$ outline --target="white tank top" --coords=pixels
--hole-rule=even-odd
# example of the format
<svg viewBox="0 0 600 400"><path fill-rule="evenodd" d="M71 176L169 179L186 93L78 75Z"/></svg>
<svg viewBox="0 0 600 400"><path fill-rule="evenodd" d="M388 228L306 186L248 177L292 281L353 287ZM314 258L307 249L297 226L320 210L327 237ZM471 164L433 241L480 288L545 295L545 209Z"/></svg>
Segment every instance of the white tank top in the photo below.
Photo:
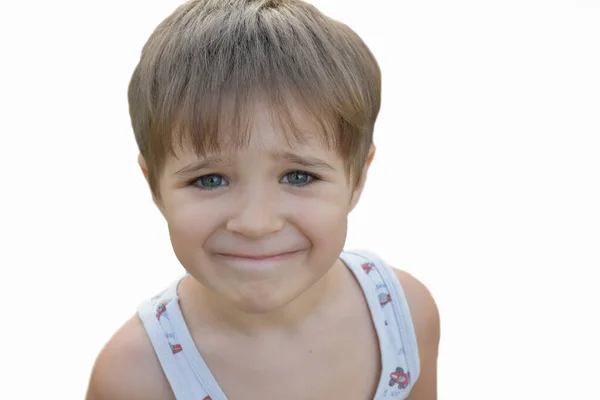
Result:
<svg viewBox="0 0 600 400"><path fill-rule="evenodd" d="M379 341L380 347L382 369L374 400L389 399L406 399L420 374L420 365L415 331L406 299L399 281L391 268L372 253L364 251L350 252L345 251L340 254L341 259L356 277L364 293ZM195 345L181 312L178 300L177 287L185 275L172 283L165 291L141 303L138 309L138 314L152 343L158 358L177 400L227 400L226 395L219 386Z"/></svg>

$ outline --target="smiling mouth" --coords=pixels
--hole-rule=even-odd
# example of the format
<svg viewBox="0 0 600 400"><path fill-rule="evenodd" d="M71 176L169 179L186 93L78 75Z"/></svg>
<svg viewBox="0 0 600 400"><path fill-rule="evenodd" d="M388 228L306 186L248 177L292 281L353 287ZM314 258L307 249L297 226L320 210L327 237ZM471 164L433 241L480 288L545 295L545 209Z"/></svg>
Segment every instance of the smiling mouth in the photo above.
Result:
<svg viewBox="0 0 600 400"><path fill-rule="evenodd" d="M296 251L289 252L267 255L253 255L241 254L237 254L215 253L218 255L224 257L233 259L250 260L276 260L285 258L295 254L303 250L298 250Z"/></svg>

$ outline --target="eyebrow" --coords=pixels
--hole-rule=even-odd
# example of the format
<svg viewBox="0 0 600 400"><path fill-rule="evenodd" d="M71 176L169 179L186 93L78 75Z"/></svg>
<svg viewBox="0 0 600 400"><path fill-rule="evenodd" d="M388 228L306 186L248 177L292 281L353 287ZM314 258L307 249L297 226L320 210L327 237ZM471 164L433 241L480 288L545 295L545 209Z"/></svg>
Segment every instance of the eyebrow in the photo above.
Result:
<svg viewBox="0 0 600 400"><path fill-rule="evenodd" d="M324 161L318 158L310 156L300 156L294 153L290 152L277 152L272 155L276 159L280 159L304 166L304 167L325 170L336 170L331 165Z"/></svg>
<svg viewBox="0 0 600 400"><path fill-rule="evenodd" d="M291 152L276 152L271 153L271 157L278 160L284 160L308 168L312 168L327 171L331 171L336 170L330 164L318 158L310 156L301 156ZM175 175L185 176L194 172L204 169L213 168L218 166L229 165L232 163L223 157L214 156L194 162L176 171Z"/></svg>
<svg viewBox="0 0 600 400"><path fill-rule="evenodd" d="M175 172L175 175L185 176L191 173L202 170L202 169L213 168L218 166L222 166L229 163L224 158L217 156L202 159L187 165L180 169Z"/></svg>

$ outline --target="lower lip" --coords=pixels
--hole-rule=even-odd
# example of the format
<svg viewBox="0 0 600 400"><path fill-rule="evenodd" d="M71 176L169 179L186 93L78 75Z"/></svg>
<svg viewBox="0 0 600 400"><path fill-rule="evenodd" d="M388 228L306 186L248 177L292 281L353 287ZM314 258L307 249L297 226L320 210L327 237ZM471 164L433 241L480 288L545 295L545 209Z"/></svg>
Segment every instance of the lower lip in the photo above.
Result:
<svg viewBox="0 0 600 400"><path fill-rule="evenodd" d="M249 261L278 261L286 259L291 257L299 253L301 251L296 251L292 252L284 253L278 255L262 257L262 256L253 257L249 256L248 257L244 256L238 256L223 254L216 254L222 257L229 259Z"/></svg>
<svg viewBox="0 0 600 400"><path fill-rule="evenodd" d="M221 254L217 254L218 256L224 263L237 270L249 272L251 271L260 272L265 272L280 268L290 263L296 257L297 257L305 251L302 250L293 252L280 254L275 256L267 257L243 257Z"/></svg>

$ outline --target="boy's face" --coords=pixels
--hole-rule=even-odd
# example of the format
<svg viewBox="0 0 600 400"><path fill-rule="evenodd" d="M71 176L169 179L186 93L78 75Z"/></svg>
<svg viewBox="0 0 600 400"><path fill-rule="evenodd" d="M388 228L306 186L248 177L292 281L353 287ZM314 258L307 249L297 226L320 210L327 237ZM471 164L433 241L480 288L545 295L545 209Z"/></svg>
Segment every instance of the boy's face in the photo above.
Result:
<svg viewBox="0 0 600 400"><path fill-rule="evenodd" d="M279 309L298 297L326 274L336 261L344 245L347 229L347 216L359 198L364 182L354 189L348 181L343 161L334 150L327 150L318 137L310 138L307 145L290 147L277 132L269 117L268 110L257 105L248 147L236 153L227 152L216 154L212 157L200 158L192 152L179 151L176 158L168 159L159 184L162 200L159 207L168 224L171 240L176 256L188 272L206 288L223 300L246 312L261 313ZM297 111L296 119L298 126L305 131L314 131L318 127ZM372 150L363 176L374 155ZM139 160L144 170L143 159Z"/></svg>

